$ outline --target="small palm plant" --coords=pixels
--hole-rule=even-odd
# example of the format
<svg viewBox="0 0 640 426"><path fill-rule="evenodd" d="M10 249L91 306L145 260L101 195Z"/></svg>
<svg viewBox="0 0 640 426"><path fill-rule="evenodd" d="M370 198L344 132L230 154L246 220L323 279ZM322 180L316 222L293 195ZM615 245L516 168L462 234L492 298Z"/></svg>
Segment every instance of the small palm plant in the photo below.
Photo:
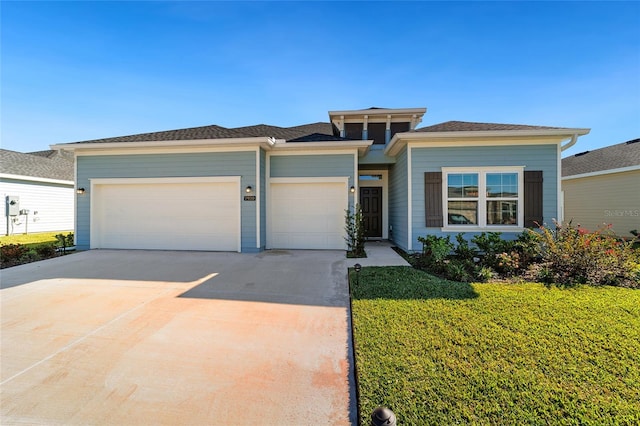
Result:
<svg viewBox="0 0 640 426"><path fill-rule="evenodd" d="M356 204L353 210L349 209L345 210L345 227L346 235L345 240L347 244L347 257L352 258L362 258L367 256L364 249L365 241L365 235L364 220L361 208L359 204Z"/></svg>

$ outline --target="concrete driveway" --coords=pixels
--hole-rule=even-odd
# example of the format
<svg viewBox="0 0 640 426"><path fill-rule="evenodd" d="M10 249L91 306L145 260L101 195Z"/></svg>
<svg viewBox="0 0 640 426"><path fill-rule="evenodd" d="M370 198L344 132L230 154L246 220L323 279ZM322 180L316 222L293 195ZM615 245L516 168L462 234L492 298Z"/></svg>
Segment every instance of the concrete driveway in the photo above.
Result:
<svg viewBox="0 0 640 426"><path fill-rule="evenodd" d="M302 425L311 424L355 424L356 406L344 251L269 251L255 255L230 253L96 250L1 270L1 331L0 424L183 424L187 425L226 424Z"/></svg>

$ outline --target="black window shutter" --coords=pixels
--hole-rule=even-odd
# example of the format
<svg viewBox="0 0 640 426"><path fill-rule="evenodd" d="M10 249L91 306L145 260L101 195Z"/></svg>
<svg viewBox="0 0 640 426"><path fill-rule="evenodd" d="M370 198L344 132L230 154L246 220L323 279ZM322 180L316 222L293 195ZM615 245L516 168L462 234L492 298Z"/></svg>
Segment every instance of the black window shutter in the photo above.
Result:
<svg viewBox="0 0 640 426"><path fill-rule="evenodd" d="M426 227L443 227L443 209L442 186L442 172L425 172L425 205Z"/></svg>
<svg viewBox="0 0 640 426"><path fill-rule="evenodd" d="M543 224L543 171L524 171L524 226L528 228L535 228L539 225Z"/></svg>

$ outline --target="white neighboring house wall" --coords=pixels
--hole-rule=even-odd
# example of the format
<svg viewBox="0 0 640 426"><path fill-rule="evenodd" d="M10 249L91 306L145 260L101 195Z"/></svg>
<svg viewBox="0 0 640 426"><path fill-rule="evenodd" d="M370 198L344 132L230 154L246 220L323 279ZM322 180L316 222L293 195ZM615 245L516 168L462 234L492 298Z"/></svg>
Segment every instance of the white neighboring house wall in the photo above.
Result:
<svg viewBox="0 0 640 426"><path fill-rule="evenodd" d="M74 182L70 181L15 175L0 174L0 191L2 197L4 220L2 226L2 235L8 235L29 233L63 231L74 231ZM19 210L29 210L28 215L8 216L7 201L7 196L19 196Z"/></svg>

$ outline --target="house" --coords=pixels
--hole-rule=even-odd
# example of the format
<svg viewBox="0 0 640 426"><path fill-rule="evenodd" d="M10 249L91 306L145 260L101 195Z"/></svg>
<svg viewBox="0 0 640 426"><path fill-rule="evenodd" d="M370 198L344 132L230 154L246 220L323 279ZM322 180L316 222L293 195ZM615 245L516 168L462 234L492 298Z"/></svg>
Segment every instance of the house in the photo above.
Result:
<svg viewBox="0 0 640 426"><path fill-rule="evenodd" d="M584 152L562 159L562 186L564 198L565 219L590 230L597 230L607 223L620 237L631 237L630 231L635 230L640 231L640 138L591 151Z"/></svg>
<svg viewBox="0 0 640 426"><path fill-rule="evenodd" d="M418 129L426 108L372 108L359 110L329 111L329 121L284 128L265 124L231 129L215 125L55 145L51 149L74 152L76 160L77 205L76 242L80 249L103 248L206 250L257 252L266 249L344 249L344 210L361 204L369 238L389 239L406 251L422 249L416 238L429 234L445 235L460 232L500 231L513 236L537 222L549 222L559 215L561 151L590 130L582 129L451 121Z"/></svg>
<svg viewBox="0 0 640 426"><path fill-rule="evenodd" d="M1 167L0 172L0 191L5 201L4 235L25 233L74 230L74 164L72 155L51 150L28 153L23 153L1 149L0 154Z"/></svg>

